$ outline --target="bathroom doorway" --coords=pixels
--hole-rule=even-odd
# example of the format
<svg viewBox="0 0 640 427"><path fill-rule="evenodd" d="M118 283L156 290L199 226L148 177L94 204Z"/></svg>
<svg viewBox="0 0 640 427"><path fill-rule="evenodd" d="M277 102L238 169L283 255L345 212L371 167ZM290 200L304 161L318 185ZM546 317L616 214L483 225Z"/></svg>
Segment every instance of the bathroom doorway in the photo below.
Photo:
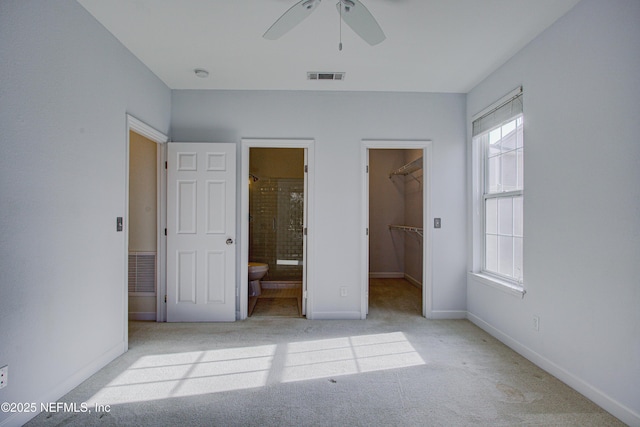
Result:
<svg viewBox="0 0 640 427"><path fill-rule="evenodd" d="M243 217L246 202L247 221L243 230L248 271L246 282L241 281L240 317L303 317L307 315L308 294L307 241L309 236L308 227L309 184L308 180L309 150L306 146L289 141L277 142L270 141L260 142L245 140L246 167L243 172L247 171L247 184L243 186ZM257 270L267 270L264 274L255 274Z"/></svg>
<svg viewBox="0 0 640 427"><path fill-rule="evenodd" d="M383 310L429 317L431 310L431 271L430 264L431 232L427 225L430 217L429 191L430 187L430 141L362 141L364 169L363 188L363 220L366 231L363 240L363 264L362 268L363 288L362 310L363 318L378 307L369 305L369 299L381 302Z"/></svg>

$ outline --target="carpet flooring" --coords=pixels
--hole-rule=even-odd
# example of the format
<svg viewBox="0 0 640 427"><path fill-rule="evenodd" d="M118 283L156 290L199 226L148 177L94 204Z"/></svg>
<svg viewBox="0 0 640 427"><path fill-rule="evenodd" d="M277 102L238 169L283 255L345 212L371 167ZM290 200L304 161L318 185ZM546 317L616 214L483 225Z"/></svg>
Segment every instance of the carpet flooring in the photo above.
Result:
<svg viewBox="0 0 640 427"><path fill-rule="evenodd" d="M175 324L133 321L129 325L129 350L62 398L62 402L87 404L90 411L42 413L29 422L28 426L437 426L623 426L621 422L581 395L514 352L466 320L428 320L420 317L420 291L404 281L380 280L371 282L369 319L324 321L281 317L255 317L232 323Z"/></svg>

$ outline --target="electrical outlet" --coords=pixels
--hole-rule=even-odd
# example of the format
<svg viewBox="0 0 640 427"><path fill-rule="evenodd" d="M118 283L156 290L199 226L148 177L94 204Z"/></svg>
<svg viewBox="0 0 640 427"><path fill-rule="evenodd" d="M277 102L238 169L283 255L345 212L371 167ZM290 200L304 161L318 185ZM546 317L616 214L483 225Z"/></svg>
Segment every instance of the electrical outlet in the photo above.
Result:
<svg viewBox="0 0 640 427"><path fill-rule="evenodd" d="M347 288L348 287L344 286L340 288L340 296L342 297L346 297L348 294Z"/></svg>
<svg viewBox="0 0 640 427"><path fill-rule="evenodd" d="M0 389L6 387L8 382L8 365L6 365L0 368Z"/></svg>
<svg viewBox="0 0 640 427"><path fill-rule="evenodd" d="M539 331L539 324L540 320L538 316L534 316L533 319L533 327L535 331Z"/></svg>

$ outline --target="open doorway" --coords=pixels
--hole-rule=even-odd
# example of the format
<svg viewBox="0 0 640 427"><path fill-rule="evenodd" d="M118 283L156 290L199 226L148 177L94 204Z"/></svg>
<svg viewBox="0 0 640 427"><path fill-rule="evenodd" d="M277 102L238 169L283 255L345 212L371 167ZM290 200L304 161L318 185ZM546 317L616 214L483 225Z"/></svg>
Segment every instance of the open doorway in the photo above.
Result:
<svg viewBox="0 0 640 427"><path fill-rule="evenodd" d="M129 174L128 245L128 314L129 320L150 320L155 321L157 317L157 229L157 154L158 148L157 143L133 131L129 131Z"/></svg>
<svg viewBox="0 0 640 427"><path fill-rule="evenodd" d="M377 308L389 311L420 315L422 311L423 233L423 186L422 149L371 149L369 153L369 282L370 302L377 302L370 305L370 313Z"/></svg>
<svg viewBox="0 0 640 427"><path fill-rule="evenodd" d="M364 166L363 187L363 221L366 232L363 240L362 279L362 317L366 318L370 309L376 310L375 306L370 307L370 298L387 310L429 317L431 312L431 231L427 225L430 217L430 161L431 141L363 141L362 149Z"/></svg>
<svg viewBox="0 0 640 427"><path fill-rule="evenodd" d="M256 308L263 304L267 316L288 316L312 318L312 306L313 258L311 241L313 237L313 177L314 141L309 139L260 139L244 138L242 142L242 160L241 175L247 184L241 184L241 245L239 277L239 312L236 318L245 319L250 315L256 316ZM289 307L276 307L269 313L267 306L268 302L283 303ZM258 263L258 278L249 271L252 263ZM270 298L284 300L280 301L269 301Z"/></svg>
<svg viewBox="0 0 640 427"><path fill-rule="evenodd" d="M164 166L166 159L165 144L169 137L127 113L126 118L126 140L125 211L127 215L124 222L126 234L125 243L125 273L123 291L124 311L125 319L124 326L125 348L128 348L128 319L165 321L164 297L166 288L165 262L166 258L166 241L164 232L166 225L166 175ZM153 252L154 266L149 268L149 262L145 263L146 284L141 287L135 286L131 293L130 278L131 272L130 263L139 261L131 259L130 248L135 252ZM143 230L137 225L155 216L154 229L146 228ZM143 186L138 186L134 181L138 179L135 175L142 170L145 177ZM137 200L139 191L145 194L145 200L132 206L131 197ZM130 208L136 211L136 220L131 215ZM140 151L138 142L145 146ZM150 183L154 178L155 173L155 185ZM136 152L132 154L132 143ZM155 233L155 239L149 235ZM138 251L141 246L145 251ZM135 238L129 234L134 232ZM132 159L133 155L139 159ZM149 273L153 276L150 280ZM149 271L155 269L155 273ZM155 292L151 292L152 286ZM133 196L129 193L134 192Z"/></svg>
<svg viewBox="0 0 640 427"><path fill-rule="evenodd" d="M250 149L249 170L249 283L248 316L271 317L303 317L302 300L303 296L305 203L305 148L274 148L254 147Z"/></svg>

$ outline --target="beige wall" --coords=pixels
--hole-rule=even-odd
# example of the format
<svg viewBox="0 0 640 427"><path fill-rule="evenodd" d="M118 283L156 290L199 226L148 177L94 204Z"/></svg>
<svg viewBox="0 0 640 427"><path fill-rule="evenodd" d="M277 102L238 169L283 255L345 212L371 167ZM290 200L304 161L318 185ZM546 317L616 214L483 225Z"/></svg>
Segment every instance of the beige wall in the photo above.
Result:
<svg viewBox="0 0 640 427"><path fill-rule="evenodd" d="M396 176L389 178L390 172L422 156L422 150L388 149L371 149L369 153L369 226L370 230L369 239L370 260L369 271L374 276L382 277L392 275L408 276L416 282L422 283L423 239L415 234L401 231L389 231L388 224L423 227L422 221L423 209L423 170L417 171L413 175L417 180L410 177Z"/></svg>
<svg viewBox="0 0 640 427"><path fill-rule="evenodd" d="M430 224L423 224L423 186L424 182L423 175L423 170L418 170L413 175L416 179L409 178L405 180L405 198L404 202L405 212L405 225L426 228ZM413 233L409 233L405 238L405 251L404 270L405 274L418 283L422 283L422 272L424 255L423 238ZM404 150L405 160L406 164L422 156L422 150L415 149L413 150Z"/></svg>
<svg viewBox="0 0 640 427"><path fill-rule="evenodd" d="M401 225L405 224L405 212L404 203L405 181L402 176L395 176L389 179L389 173L405 163L403 150L387 149L371 149L369 153L369 245L370 251L369 255L370 263L369 269L371 273L404 273L405 233L400 231L389 231L389 224Z"/></svg>
<svg viewBox="0 0 640 427"><path fill-rule="evenodd" d="M129 251L156 251L157 219L157 177L156 173L157 155L157 144L133 132L130 132L129 189Z"/></svg>
<svg viewBox="0 0 640 427"><path fill-rule="evenodd" d="M128 221L129 243L129 252L157 252L157 144L150 140L134 132L130 132L129 175L129 217ZM129 296L129 319L149 320L155 318L156 308L156 296Z"/></svg>
<svg viewBox="0 0 640 427"><path fill-rule="evenodd" d="M250 148L250 172L258 177L283 178L304 178L303 164L304 158L304 150L296 148Z"/></svg>

